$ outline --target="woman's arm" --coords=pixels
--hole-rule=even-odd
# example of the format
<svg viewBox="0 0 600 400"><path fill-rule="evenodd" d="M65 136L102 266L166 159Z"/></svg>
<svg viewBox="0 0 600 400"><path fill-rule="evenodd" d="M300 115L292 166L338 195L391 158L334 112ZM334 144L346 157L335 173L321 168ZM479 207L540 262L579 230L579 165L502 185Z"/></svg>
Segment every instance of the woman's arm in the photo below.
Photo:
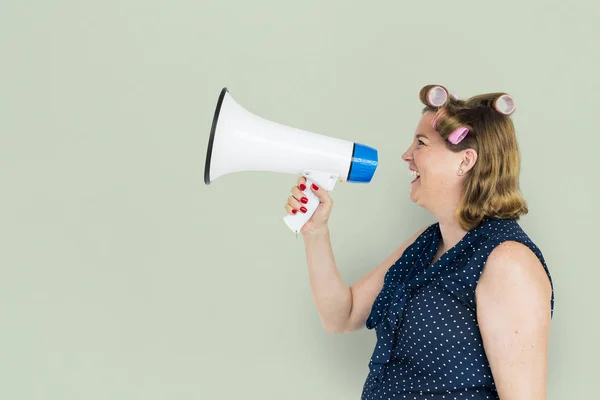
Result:
<svg viewBox="0 0 600 400"><path fill-rule="evenodd" d="M363 328L370 313L373 304L383 285L385 275L388 270L400 257L404 251L427 227L422 228L407 240L380 264L352 285L348 286L341 277L336 265L330 240L330 233L326 226L321 229L314 230L304 235L305 249L312 295L325 330L329 333L347 333Z"/></svg>
<svg viewBox="0 0 600 400"><path fill-rule="evenodd" d="M549 331L551 316L551 288L549 279L540 261L528 247L518 242L508 241L497 246L489 256L476 289L477 316L487 358L489 362L500 399L505 400L546 400L546 385Z"/></svg>

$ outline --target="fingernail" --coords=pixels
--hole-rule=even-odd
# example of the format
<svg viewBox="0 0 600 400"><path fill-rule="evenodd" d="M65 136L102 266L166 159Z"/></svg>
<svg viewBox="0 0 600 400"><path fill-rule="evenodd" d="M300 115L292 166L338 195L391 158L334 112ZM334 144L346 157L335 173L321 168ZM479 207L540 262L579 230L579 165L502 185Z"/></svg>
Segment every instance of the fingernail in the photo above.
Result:
<svg viewBox="0 0 600 400"><path fill-rule="evenodd" d="M292 214L296 214L297 212L297 210L296 209L292 209Z"/></svg>
<svg viewBox="0 0 600 400"><path fill-rule="evenodd" d="M300 184L299 187L303 192L306 188L306 185L304 184Z"/></svg>
<svg viewBox="0 0 600 400"><path fill-rule="evenodd" d="M306 208L302 206L300 209L303 213L306 213L307 212L307 208Z"/></svg>
<svg viewBox="0 0 600 400"><path fill-rule="evenodd" d="M306 197L302 197L301 200L302 203L306 204L308 203L308 199Z"/></svg>
<svg viewBox="0 0 600 400"><path fill-rule="evenodd" d="M318 186L313 183L312 186L312 187L314 190L318 190L319 189Z"/></svg>

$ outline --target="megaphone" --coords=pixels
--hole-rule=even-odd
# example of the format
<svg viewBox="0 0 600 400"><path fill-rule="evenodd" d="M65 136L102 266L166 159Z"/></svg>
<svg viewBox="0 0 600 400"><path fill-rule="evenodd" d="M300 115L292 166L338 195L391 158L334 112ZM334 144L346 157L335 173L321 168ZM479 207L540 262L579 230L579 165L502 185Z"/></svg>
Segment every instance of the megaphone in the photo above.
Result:
<svg viewBox="0 0 600 400"><path fill-rule="evenodd" d="M293 215L286 215L283 220L293 232L298 233L313 214L319 204L319 200L310 189L312 183L327 191L332 191L337 182L367 183L371 181L378 164L378 152L374 148L358 143L286 126L276 122L267 120L251 113L239 105L232 97L226 87L221 90L217 103L211 127L205 163L204 179L206 186L221 176L235 172L248 171L267 171L303 175L307 180L307 188L303 191L309 200L306 213L299 212Z"/></svg>

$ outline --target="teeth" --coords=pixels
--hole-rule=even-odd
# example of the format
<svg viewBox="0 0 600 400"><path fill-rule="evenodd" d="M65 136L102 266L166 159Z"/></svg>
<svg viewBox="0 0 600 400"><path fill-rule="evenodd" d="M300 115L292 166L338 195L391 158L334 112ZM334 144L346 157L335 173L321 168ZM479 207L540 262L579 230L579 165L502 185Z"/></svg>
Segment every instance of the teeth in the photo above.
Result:
<svg viewBox="0 0 600 400"><path fill-rule="evenodd" d="M419 172L411 170L409 170L409 176L413 178L417 178L416 177L420 176Z"/></svg>

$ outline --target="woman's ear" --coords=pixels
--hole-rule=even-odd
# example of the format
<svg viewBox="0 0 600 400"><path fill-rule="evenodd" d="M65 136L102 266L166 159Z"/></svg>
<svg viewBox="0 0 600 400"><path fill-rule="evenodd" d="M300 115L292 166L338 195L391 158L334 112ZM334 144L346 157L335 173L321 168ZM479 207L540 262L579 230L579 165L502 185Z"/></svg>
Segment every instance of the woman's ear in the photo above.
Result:
<svg viewBox="0 0 600 400"><path fill-rule="evenodd" d="M465 173L474 167L475 164L477 160L477 153L474 149L468 148L470 149L466 149L463 153L463 157L460 168L462 169L463 173Z"/></svg>

